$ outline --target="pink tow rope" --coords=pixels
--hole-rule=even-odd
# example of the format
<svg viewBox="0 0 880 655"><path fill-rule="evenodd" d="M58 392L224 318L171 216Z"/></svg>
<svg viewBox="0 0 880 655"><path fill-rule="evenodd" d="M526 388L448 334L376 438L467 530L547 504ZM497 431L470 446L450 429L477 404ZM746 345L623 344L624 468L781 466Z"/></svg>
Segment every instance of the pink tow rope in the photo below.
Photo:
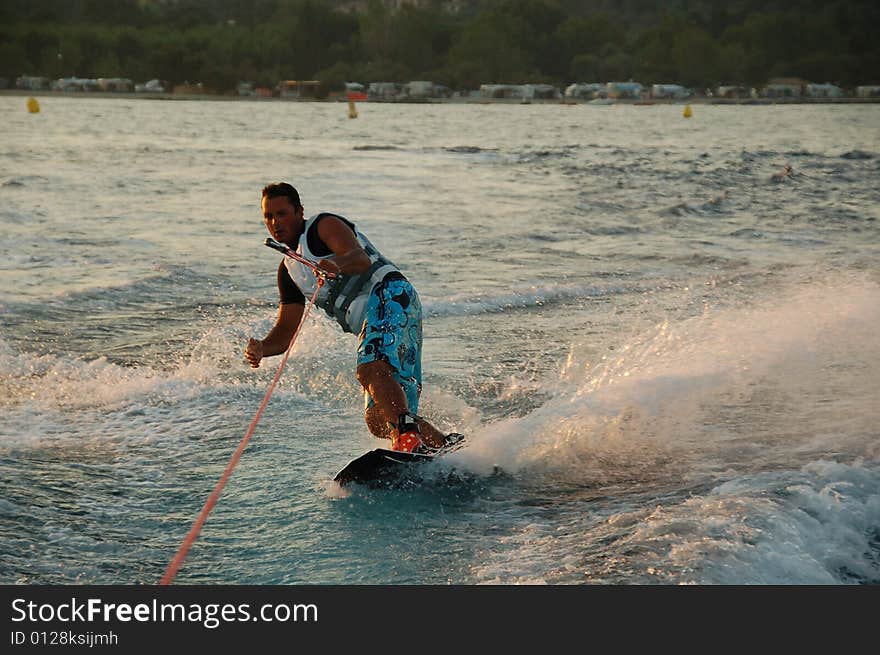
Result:
<svg viewBox="0 0 880 655"><path fill-rule="evenodd" d="M317 295L327 278L336 277L319 269L311 262L301 257L284 245L271 239L266 239L266 245L282 252L286 255L312 268L318 274L316 287L285 353L256 413L251 421L246 433L231 457L224 471L190 530L184 539L174 557L168 565L158 585L168 585L173 581L189 550L197 538L210 512L216 504L221 493L243 453L260 419L279 380L297 338L316 299Z"/></svg>

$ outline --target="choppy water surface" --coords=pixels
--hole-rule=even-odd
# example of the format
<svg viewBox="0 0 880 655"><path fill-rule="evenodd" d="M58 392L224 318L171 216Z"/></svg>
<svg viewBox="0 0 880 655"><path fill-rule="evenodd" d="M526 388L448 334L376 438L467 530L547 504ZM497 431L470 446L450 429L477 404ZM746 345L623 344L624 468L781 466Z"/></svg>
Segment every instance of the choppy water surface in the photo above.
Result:
<svg viewBox="0 0 880 655"><path fill-rule="evenodd" d="M158 580L240 440L274 373L274 361L253 372L241 357L247 336L264 334L275 316L277 254L263 247L258 192L267 181L289 180L299 188L308 213L326 209L348 214L414 280L426 307L423 414L470 437L470 445L448 459L460 475L449 483L439 464L435 479L415 490L342 490L329 480L346 461L376 444L364 428L354 366L355 341L318 312L310 318L253 440L177 578L183 583L461 583L763 583L880 583L880 276L880 106L698 106L688 121L677 106L363 105L353 121L342 104L150 101L46 97L39 115L27 114L22 97L0 99L0 391L0 581L7 583L153 583Z"/></svg>

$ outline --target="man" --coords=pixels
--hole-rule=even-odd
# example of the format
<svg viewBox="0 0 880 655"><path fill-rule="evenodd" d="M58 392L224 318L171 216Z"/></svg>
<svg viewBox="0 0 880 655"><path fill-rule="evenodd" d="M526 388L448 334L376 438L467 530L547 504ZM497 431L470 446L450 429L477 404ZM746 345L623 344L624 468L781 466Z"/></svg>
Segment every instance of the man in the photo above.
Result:
<svg viewBox="0 0 880 655"><path fill-rule="evenodd" d="M314 302L338 321L344 331L359 334L357 378L365 391L365 420L370 431L377 437L392 439L391 449L412 452L439 448L462 437L456 434L445 436L427 421L417 415L421 383L422 312L417 292L395 265L381 255L353 223L341 215L322 212L306 220L297 190L288 183L273 183L263 188L261 206L267 229L274 239L287 245L321 270L336 277L325 282ZM311 297L318 285L314 269L285 256L276 272L281 304L276 322L264 339L249 338L244 357L256 369L264 357L285 353L303 316L306 296Z"/></svg>

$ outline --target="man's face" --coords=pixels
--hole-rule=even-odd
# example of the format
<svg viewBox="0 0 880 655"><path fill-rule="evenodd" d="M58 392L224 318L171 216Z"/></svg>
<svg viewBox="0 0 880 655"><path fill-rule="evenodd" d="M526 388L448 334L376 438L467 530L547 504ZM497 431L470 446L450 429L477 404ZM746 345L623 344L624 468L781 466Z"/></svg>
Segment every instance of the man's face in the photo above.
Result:
<svg viewBox="0 0 880 655"><path fill-rule="evenodd" d="M296 208L292 205L289 198L285 196L280 196L275 198L263 197L261 205L266 226L273 238L295 248L303 230L303 207Z"/></svg>

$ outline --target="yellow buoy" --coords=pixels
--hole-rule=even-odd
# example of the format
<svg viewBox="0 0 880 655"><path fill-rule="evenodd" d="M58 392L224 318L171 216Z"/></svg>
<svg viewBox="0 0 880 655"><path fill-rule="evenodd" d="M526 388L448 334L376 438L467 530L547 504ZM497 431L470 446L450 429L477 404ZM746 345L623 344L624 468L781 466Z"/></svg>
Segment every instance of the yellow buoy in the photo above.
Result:
<svg viewBox="0 0 880 655"><path fill-rule="evenodd" d="M357 113L355 102L352 100L348 100L348 117L351 119L357 118L358 114Z"/></svg>
<svg viewBox="0 0 880 655"><path fill-rule="evenodd" d="M27 108L30 113L37 113L41 110L38 102L35 98L31 97L27 101Z"/></svg>
<svg viewBox="0 0 880 655"><path fill-rule="evenodd" d="M685 106L683 114L683 117L688 118L692 117L692 110L690 105L689 104Z"/></svg>

